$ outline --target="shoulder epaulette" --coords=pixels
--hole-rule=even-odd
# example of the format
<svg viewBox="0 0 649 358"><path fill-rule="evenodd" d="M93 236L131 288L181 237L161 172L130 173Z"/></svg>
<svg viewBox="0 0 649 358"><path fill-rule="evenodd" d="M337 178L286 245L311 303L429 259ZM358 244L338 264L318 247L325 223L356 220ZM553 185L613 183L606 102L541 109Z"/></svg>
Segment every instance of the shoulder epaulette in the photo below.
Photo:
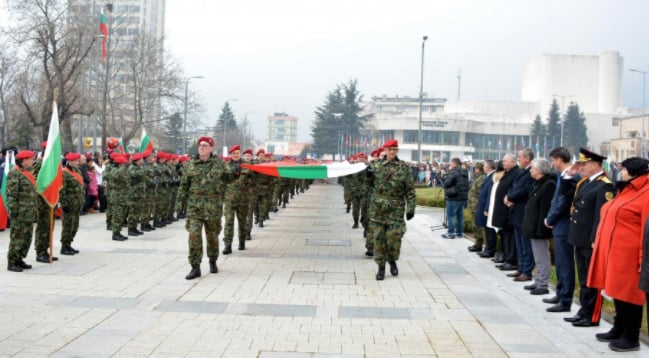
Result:
<svg viewBox="0 0 649 358"><path fill-rule="evenodd" d="M602 175L597 178L598 181L602 181L607 184L612 184L612 182L606 175Z"/></svg>

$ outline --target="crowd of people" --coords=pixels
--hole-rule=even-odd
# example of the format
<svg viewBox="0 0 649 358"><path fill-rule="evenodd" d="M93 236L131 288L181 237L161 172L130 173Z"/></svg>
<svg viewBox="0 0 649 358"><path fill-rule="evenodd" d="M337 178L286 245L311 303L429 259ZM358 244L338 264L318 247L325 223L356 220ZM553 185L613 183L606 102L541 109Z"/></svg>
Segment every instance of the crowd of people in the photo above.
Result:
<svg viewBox="0 0 649 358"><path fill-rule="evenodd" d="M619 175L615 184L608 177L603 165L605 157L581 147L577 161L571 162L571 154L566 148L558 147L549 152L550 161L536 157L530 148L521 149L517 154L505 154L501 161L487 160L474 166L472 183L468 185L467 172L461 168L459 158L452 159L447 179L442 183L445 193L448 230L442 237L448 239L462 236L463 208L467 206L474 217L476 242L467 249L495 262L497 270L508 271L507 276L518 282L530 282L523 287L533 295L550 294L549 285L552 255L554 260L557 279L556 296L542 299L549 305L547 312L570 312L576 287L578 283L580 308L575 315L563 319L576 327L599 326L603 295L613 298L615 309L614 326L609 332L595 334L597 340L609 343L609 348L614 351L627 351L638 350L643 306L649 294L649 228L646 224L649 217L649 160L637 157L628 158L615 167Z"/></svg>

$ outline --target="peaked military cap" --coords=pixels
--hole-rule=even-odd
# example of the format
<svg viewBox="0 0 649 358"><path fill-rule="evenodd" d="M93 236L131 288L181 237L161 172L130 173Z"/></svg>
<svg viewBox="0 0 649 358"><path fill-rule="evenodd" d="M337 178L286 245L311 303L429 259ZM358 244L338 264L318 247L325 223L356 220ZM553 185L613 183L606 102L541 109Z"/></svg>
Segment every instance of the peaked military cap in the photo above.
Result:
<svg viewBox="0 0 649 358"><path fill-rule="evenodd" d="M603 161L607 159L607 157L600 155L582 147L580 147L579 153L579 157L576 162L580 163L584 163L589 161L593 161L597 162L601 164Z"/></svg>

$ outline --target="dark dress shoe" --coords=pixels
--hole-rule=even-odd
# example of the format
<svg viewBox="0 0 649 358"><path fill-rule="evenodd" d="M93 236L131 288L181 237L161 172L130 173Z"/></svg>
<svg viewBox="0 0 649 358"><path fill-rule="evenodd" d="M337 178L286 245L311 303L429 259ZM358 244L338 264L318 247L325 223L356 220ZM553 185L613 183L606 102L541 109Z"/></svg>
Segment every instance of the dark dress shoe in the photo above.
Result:
<svg viewBox="0 0 649 358"><path fill-rule="evenodd" d="M223 251L221 252L225 255L228 255L232 253L232 249L230 244L226 244Z"/></svg>
<svg viewBox="0 0 649 358"><path fill-rule="evenodd" d="M395 261L389 261L390 271L391 275L393 276L397 276L399 272L398 273L398 268Z"/></svg>
<svg viewBox="0 0 649 358"><path fill-rule="evenodd" d="M525 274L521 274L513 279L513 281L518 282L532 281L532 277Z"/></svg>
<svg viewBox="0 0 649 358"><path fill-rule="evenodd" d="M22 272L23 270L23 269L19 264L15 263L9 263L8 266L8 271L17 272Z"/></svg>
<svg viewBox="0 0 649 358"><path fill-rule="evenodd" d="M530 290L530 291L535 289L537 288L536 284L530 284L532 285L528 285L524 286L525 291L526 290Z"/></svg>
<svg viewBox="0 0 649 358"><path fill-rule="evenodd" d="M547 308L546 309L547 312L555 313L556 312L568 312L570 311L570 307L569 306L565 306L562 304L558 303L554 305Z"/></svg>
<svg viewBox="0 0 649 358"><path fill-rule="evenodd" d="M75 252L68 246L64 246L66 247L62 247L60 253L63 255L75 255Z"/></svg>
<svg viewBox="0 0 649 358"><path fill-rule="evenodd" d="M513 271L517 270L517 266L516 265L508 264L510 263L505 263L501 268L500 266L500 270L505 271Z"/></svg>
<svg viewBox="0 0 649 358"><path fill-rule="evenodd" d="M209 260L210 270L211 273L218 273L218 268L216 264L216 260L215 259L213 260Z"/></svg>
<svg viewBox="0 0 649 358"><path fill-rule="evenodd" d="M507 277L517 277L523 274L517 271L514 272L506 274Z"/></svg>
<svg viewBox="0 0 649 358"><path fill-rule="evenodd" d="M571 323L575 327L584 327L599 326L599 322L592 322L590 318L583 318L579 320Z"/></svg>
<svg viewBox="0 0 649 358"><path fill-rule="evenodd" d="M125 235L124 237L121 233L114 233L112 236L112 240L119 241L124 241L128 239Z"/></svg>
<svg viewBox="0 0 649 358"><path fill-rule="evenodd" d="M16 263L23 269L32 269L32 265L30 265L26 263L21 259Z"/></svg>
<svg viewBox="0 0 649 358"><path fill-rule="evenodd" d="M597 333L595 336L598 341L603 342L609 342L617 340L621 338L622 334L623 333L619 330L614 329L616 328L612 328L612 329L605 333Z"/></svg>
<svg viewBox="0 0 649 358"><path fill-rule="evenodd" d="M496 256L491 260L495 263L499 264L503 264L505 261L504 256L498 256L498 254L496 254Z"/></svg>
<svg viewBox="0 0 649 358"><path fill-rule="evenodd" d="M543 304L544 303L551 304L555 304L559 303L559 298L557 296L553 296L555 297L547 298L542 299Z"/></svg>
<svg viewBox="0 0 649 358"><path fill-rule="evenodd" d="M367 249L366 254L365 252L365 256L369 257L373 257L374 255L373 249Z"/></svg>
<svg viewBox="0 0 649 358"><path fill-rule="evenodd" d="M476 245L472 245L467 248L469 252L476 252L480 253L482 250L482 246Z"/></svg>
<svg viewBox="0 0 649 358"><path fill-rule="evenodd" d="M377 272L376 276L376 280L381 281L379 280L384 280L385 276L385 266L379 266L378 272Z"/></svg>
<svg viewBox="0 0 649 358"><path fill-rule="evenodd" d="M570 322L570 323L582 320L582 317L578 315L574 315L576 316L569 317L565 317L562 319L566 322Z"/></svg>
<svg viewBox="0 0 649 358"><path fill-rule="evenodd" d="M484 251L480 253L479 252L479 257L484 258L492 258L496 255L495 254L491 252Z"/></svg>
<svg viewBox="0 0 649 358"><path fill-rule="evenodd" d="M610 342L608 346L612 350L618 352L625 352L641 350L640 349L639 341L637 340L633 342L628 340L624 338L622 338Z"/></svg>
<svg viewBox="0 0 649 358"><path fill-rule="evenodd" d="M200 265L192 265L192 269L185 278L187 279L185 280L191 280L195 278L201 277L201 274Z"/></svg>
<svg viewBox="0 0 649 358"><path fill-rule="evenodd" d="M530 294L533 295L544 295L549 293L549 290L546 288L539 287L530 291Z"/></svg>

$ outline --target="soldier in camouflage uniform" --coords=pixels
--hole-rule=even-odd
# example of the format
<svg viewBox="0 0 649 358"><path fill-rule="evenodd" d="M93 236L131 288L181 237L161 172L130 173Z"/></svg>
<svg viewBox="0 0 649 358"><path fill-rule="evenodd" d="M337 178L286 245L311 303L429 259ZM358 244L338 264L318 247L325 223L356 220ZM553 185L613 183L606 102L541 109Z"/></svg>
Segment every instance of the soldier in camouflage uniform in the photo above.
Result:
<svg viewBox="0 0 649 358"><path fill-rule="evenodd" d="M472 214L475 219L477 209L480 191L484 183L486 176L484 172L483 163L476 163L474 169L474 178L468 194L468 209ZM485 239L485 227L478 227L474 225L474 230L475 244L467 248L471 252L478 252L482 251L482 247Z"/></svg>
<svg viewBox="0 0 649 358"><path fill-rule="evenodd" d="M412 172L408 164L398 159L398 142L392 139L384 144L386 159L376 164L372 171L368 171L368 177L372 177L370 184L373 188L373 192L370 212L371 216L372 234L374 242L374 258L378 265L377 280L383 280L385 276L385 261L390 264L390 273L394 276L398 275L398 269L396 263L400 254L401 240L406 231L404 215L408 221L414 217L416 201Z"/></svg>
<svg viewBox="0 0 649 358"><path fill-rule="evenodd" d="M116 154L115 156L111 155L116 166L111 172L109 186L110 184L109 197L109 206L111 214L111 220L112 240L119 241L123 241L128 239L127 237L121 234L121 229L127 216L129 203L127 198L128 188L130 184L130 178L128 174L128 160L122 155Z"/></svg>
<svg viewBox="0 0 649 358"><path fill-rule="evenodd" d="M106 228L108 231L112 231L112 215L110 207L111 206L110 191L110 187L113 173L117 167L114 161L114 157L119 153L113 152L108 155L109 160L105 162L104 169L102 173L102 184L104 187L104 194L106 198Z"/></svg>
<svg viewBox="0 0 649 358"><path fill-rule="evenodd" d="M207 254L210 266L210 272L217 273L218 269L216 263L218 256L218 237L221 230L221 220L223 204L221 200L225 186L236 178L240 172L239 166L230 167L217 157L211 155L214 148L214 140L209 137L199 137L198 142L198 155L187 167L181 182L175 207L179 211L185 201L187 204L187 219L185 227L189 233L189 252L188 259L192 268L185 279L190 280L201 276L200 264L203 256L202 232L204 227L206 232Z"/></svg>
<svg viewBox="0 0 649 358"><path fill-rule="evenodd" d="M66 161L66 165L63 169L63 185L59 194L59 201L63 212L62 221L61 248L60 253L64 255L73 255L80 252L71 246L79 226L79 219L81 211L85 202L85 197L84 180L78 168L81 156L79 153L68 153L65 157Z"/></svg>
<svg viewBox="0 0 649 358"><path fill-rule="evenodd" d="M34 243L36 254L36 260L39 262L50 263L49 251L50 247L50 224L51 210L53 210L42 196L38 194L38 219L36 227ZM42 157L40 157L35 160L31 170L34 177L37 178L42 166ZM43 152L48 144L45 140L42 144ZM51 261L58 261L57 257L53 256Z"/></svg>
<svg viewBox="0 0 649 358"><path fill-rule="evenodd" d="M178 170L180 182L178 183L182 182L182 177L184 176L184 172L186 168L189 163L190 158L184 155L179 158L180 165ZM182 207L181 205L181 210L178 214L178 219L184 219L186 218L187 208L186 201L185 203Z"/></svg>
<svg viewBox="0 0 649 358"><path fill-rule="evenodd" d="M352 228L355 229L359 227L359 217L361 213L362 205L364 198L366 198L366 171L361 171L361 172L347 176L345 180L349 181L349 186L351 194L352 214L354 223ZM359 153L359 154L350 158L350 163L357 163L361 157L365 158L365 153Z"/></svg>
<svg viewBox="0 0 649 358"><path fill-rule="evenodd" d="M248 190L249 201L248 206L248 212L246 220L246 234L247 232L246 240L251 240L251 234L253 223L254 210L256 206L257 192L257 177L259 176L256 172L248 171L254 177L250 183ZM243 162L247 164L257 164L256 161L253 161L253 156L252 149L248 149L243 152ZM243 168L242 171L243 174Z"/></svg>
<svg viewBox="0 0 649 358"><path fill-rule="evenodd" d="M165 215L165 207L168 190L171 184L171 179L167 170L166 162L168 157L167 153L158 150L157 157L158 161L155 167L157 178L158 176L156 196L157 198L154 213L154 227L161 228L165 226L169 223Z"/></svg>
<svg viewBox="0 0 649 358"><path fill-rule="evenodd" d="M268 198L270 185L272 177L265 175L256 175L255 180L255 193L256 197L253 196L254 223L259 225L259 227L264 227L263 221L268 217L269 209L269 202ZM260 149L257 153L257 162L260 164L267 162L264 150Z"/></svg>
<svg viewBox="0 0 649 358"><path fill-rule="evenodd" d="M171 222L178 221L178 217L174 214L175 208L175 201L176 203L178 189L181 181L181 173L179 170L179 157L177 154L173 154L169 163L169 169L172 180L172 184L170 188L169 199L167 207L167 213L168 221Z"/></svg>
<svg viewBox="0 0 649 358"><path fill-rule="evenodd" d="M142 221L142 216L144 212L146 184L146 172L143 166L144 164L143 153L137 153L132 156L132 162L128 168L127 171L129 177L128 194L128 217L127 222L128 232L128 236L138 236L144 233L136 228Z"/></svg>
<svg viewBox="0 0 649 358"><path fill-rule="evenodd" d="M38 214L38 205L36 187L36 180L29 170L32 166L34 161L35 153L24 149L15 156L16 166L8 173L6 187L7 204L11 221L10 230L10 238L7 256L8 267L8 271L21 272L25 269L32 269L31 265L25 263L23 259L27 256L31 242L34 227Z"/></svg>
<svg viewBox="0 0 649 358"><path fill-rule="evenodd" d="M224 204L225 204L224 213L225 220L224 235L224 247L223 254L227 255L232 253L232 243L234 235L234 219L236 214L238 228L239 250L245 250L245 241L249 236L247 221L251 197L250 191L254 181L254 172L243 168L238 178L227 185ZM229 149L229 153L232 159L228 165L233 169L244 163L241 159L241 151L239 145L234 145Z"/></svg>
<svg viewBox="0 0 649 358"><path fill-rule="evenodd" d="M378 150L374 151L371 155L371 160L368 164L368 168L365 170L366 178L366 185L367 193L365 203L367 207L365 218L366 223L365 224L364 236L366 241L365 245L366 249L365 255L369 257L374 257L374 242L372 232L372 225L370 221L371 215L372 217L370 203L372 202L373 194L373 187L371 184L373 177L366 174L374 170L379 159L378 156L380 151L382 151L382 147Z"/></svg>
<svg viewBox="0 0 649 358"><path fill-rule="evenodd" d="M151 223L153 217L156 198L156 188L157 180L155 166L154 168L155 158L148 150L143 153L145 154L143 167L145 174L145 184L146 182L145 196L143 208L143 214L141 220L141 231L146 232L155 230Z"/></svg>
<svg viewBox="0 0 649 358"><path fill-rule="evenodd" d="M351 203L352 199L351 194L351 175L347 175L347 176L342 177L342 183L344 190L344 203L346 206L346 213L349 213L351 208ZM349 160L354 160L351 157L347 159Z"/></svg>

